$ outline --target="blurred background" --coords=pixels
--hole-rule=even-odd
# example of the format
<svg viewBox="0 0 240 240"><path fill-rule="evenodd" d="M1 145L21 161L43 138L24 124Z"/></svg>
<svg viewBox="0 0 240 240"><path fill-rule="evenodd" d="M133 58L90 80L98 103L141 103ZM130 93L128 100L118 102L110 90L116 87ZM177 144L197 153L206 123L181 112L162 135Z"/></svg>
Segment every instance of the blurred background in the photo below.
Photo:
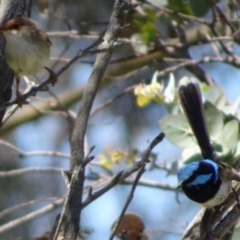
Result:
<svg viewBox="0 0 240 240"><path fill-rule="evenodd" d="M163 9L165 7L190 17L197 17L206 20L212 19L212 11L208 1L171 1L153 0L148 4L141 5L126 14L126 27L125 27L103 80L94 103L86 137L87 148L95 146L93 153L95 157L93 163L88 166L86 185L101 184L100 180L109 177L130 166L132 162L141 159L141 154L161 131L159 121L171 113L163 94L172 76L176 89L179 80L186 76L206 83L204 78L201 78L188 69L180 67L163 75L156 76L156 71L160 72L178 63L176 59L184 58L201 59L207 56L224 56L217 43L202 41L196 33L202 25L186 18L180 18ZM10 170L32 168L27 172L5 176L0 174L0 225L4 226L11 221L43 208L66 194L66 187L61 175L60 169L67 170L69 166L70 147L69 142L69 130L71 125L66 116L66 108L73 115L77 113L81 105L81 96L91 73L95 58L94 55L81 59L73 64L60 76L56 85L45 92L38 93L36 97L30 97L30 104L19 109L6 121L1 130L0 155L0 173ZM177 184L176 174L183 150L171 144L166 138L153 150L152 157L154 164L149 164L142 178L150 183L161 183L168 188L155 187L151 184L147 186L138 185L128 211L140 215L145 224L145 231L150 240L178 240L201 207L197 204L192 202L181 193L175 191ZM51 60L47 66L57 72L75 55L95 41L102 32L107 28L114 1L110 0L101 1L95 0L39 0L32 2L31 17L46 29L52 42ZM82 210L81 228L91 233L86 238L93 240L109 238L112 224L119 216L131 188L131 184L120 184ZM30 220L7 231L0 231L0 239L33 239L52 229L56 216L61 210L62 204L60 206L31 218ZM222 87L230 103L237 100L240 90L240 71L236 67L220 62L201 63L201 69ZM47 78L47 72L44 70L30 80L39 83ZM179 47L181 30L186 34L187 47ZM9 213L1 214L5 209L27 202L26 206L19 207ZM227 1L220 1L216 4L227 15ZM146 92L151 91L154 82L159 83L154 91L154 97L149 97ZM230 18L236 19L239 14L239 9L235 8ZM240 55L239 46L233 43L234 55ZM27 87L24 81L20 81L22 92ZM203 29L204 39L209 33ZM63 153L53 157L52 152ZM171 48L175 51L170 56ZM233 22L238 26L239 22ZM176 100L171 103L177 104Z"/></svg>

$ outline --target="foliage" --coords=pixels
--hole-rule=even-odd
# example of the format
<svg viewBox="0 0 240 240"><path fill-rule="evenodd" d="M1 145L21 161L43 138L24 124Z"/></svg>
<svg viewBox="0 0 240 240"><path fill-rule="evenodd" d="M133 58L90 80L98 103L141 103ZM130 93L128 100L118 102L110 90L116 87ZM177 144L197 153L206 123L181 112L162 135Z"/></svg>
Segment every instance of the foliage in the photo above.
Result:
<svg viewBox="0 0 240 240"><path fill-rule="evenodd" d="M0 172L0 208L4 211L0 212L0 239L29 239L39 231L46 231L46 238L58 222L57 213L67 214L67 218L60 218L63 224L65 220L70 221L63 229L58 225L59 232L80 230L77 235L83 238L84 229L95 229L91 231L85 231L87 235L92 234L91 239L107 239L106 230L110 234L110 226L118 215L120 221L126 211L134 209L148 228L141 229L141 235L149 235L149 239L179 239L185 228L185 222L189 222L186 212L180 210L188 208L190 214L192 205L179 194L177 200L173 197L177 188L176 175L180 165L202 158L196 141L178 102L178 87L185 82L196 81L201 85L206 121L214 148L222 160L233 166L237 166L240 153L239 109L240 97L231 103L225 93L229 87L228 82L224 82L224 89L219 85L225 81L233 81L237 90L240 66L239 57L239 0L228 1L190 0L156 0L122 1L131 2L121 14L112 15L114 0L104 1L39 1L28 4L28 13L32 12L33 18L46 27L52 42L52 59L48 65L58 76L58 83L53 87L49 78L43 79L44 71L38 75L39 81L34 85L31 81L36 78L31 76L23 96L28 104L17 110L14 92L11 100L6 100L10 95L10 91L0 92L1 112L4 116L1 131L0 153L1 157ZM24 0L2 0L12 8L16 7L9 15L8 8L0 12L8 17L23 14L21 4ZM225 208L217 209L225 212L214 219L212 228L221 229L215 221L231 215L233 202ZM5 76L12 73L5 65L2 54L1 84L6 83ZM50 211L52 216L46 222L42 221L41 228L36 218L42 215L47 218ZM122 185L114 191L114 197L110 199L108 192L117 185ZM197 231L191 223L189 228L194 230L190 235L192 239ZM168 141L161 142L163 138L159 131L164 132ZM236 226L235 240L239 231ZM108 33L115 31L114 37ZM222 238L221 234L212 236ZM172 218L176 225L173 229ZM180 211L176 217L175 210ZM184 222L180 227L179 220ZM21 81L23 89L26 85ZM181 209L177 204L181 201ZM104 204L108 204L107 212ZM95 76L97 82L92 81Z"/></svg>
<svg viewBox="0 0 240 240"><path fill-rule="evenodd" d="M105 147L105 151L103 154L99 154L98 159L99 159L99 163L102 167L106 169L110 169L118 164L126 163L127 164L132 164L133 162L136 158L137 152L133 150L129 152L125 152L122 150L111 150L110 147Z"/></svg>
<svg viewBox="0 0 240 240"><path fill-rule="evenodd" d="M214 82L211 86L207 87L203 85L205 103L204 106L207 127L214 147L221 159L229 164L233 164L233 162L239 155L240 138L239 129L239 121L237 118L238 110L236 107L239 103L239 98L231 105L225 95L221 87ZM198 159L199 161L200 152L198 145L191 130L186 118L182 112L179 105L178 113L161 119L160 124L161 130L165 133L168 140L175 145L184 149L183 156L183 162L189 162Z"/></svg>

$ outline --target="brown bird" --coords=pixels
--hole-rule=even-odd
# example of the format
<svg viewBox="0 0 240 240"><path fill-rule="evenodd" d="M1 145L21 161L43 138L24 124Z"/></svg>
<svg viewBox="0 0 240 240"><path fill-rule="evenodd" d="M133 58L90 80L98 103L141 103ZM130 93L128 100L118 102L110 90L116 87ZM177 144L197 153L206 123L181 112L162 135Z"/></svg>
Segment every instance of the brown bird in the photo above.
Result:
<svg viewBox="0 0 240 240"><path fill-rule="evenodd" d="M28 18L24 17L18 17L8 21L0 27L0 30L3 34L6 39L6 43L5 52L6 61L10 68L14 71L15 75L16 83L16 94L19 106L21 106L24 101L19 91L19 84L21 76L29 76L33 75L37 73L44 68L44 66L48 61L50 57L50 48L52 44L48 37L47 33L34 21ZM45 67L49 71L51 78L54 79L53 75L53 71ZM53 85L56 81L56 77L53 81Z"/></svg>

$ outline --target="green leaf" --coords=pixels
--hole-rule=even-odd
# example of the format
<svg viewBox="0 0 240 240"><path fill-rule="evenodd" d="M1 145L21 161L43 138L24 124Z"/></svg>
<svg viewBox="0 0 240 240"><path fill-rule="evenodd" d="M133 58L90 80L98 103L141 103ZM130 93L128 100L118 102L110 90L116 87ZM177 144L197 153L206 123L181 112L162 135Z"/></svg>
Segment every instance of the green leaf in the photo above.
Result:
<svg viewBox="0 0 240 240"><path fill-rule="evenodd" d="M147 23L146 24L142 26L141 30L141 34L142 40L144 43L148 43L152 42L156 39L158 32L156 28L153 23L149 22Z"/></svg>
<svg viewBox="0 0 240 240"><path fill-rule="evenodd" d="M185 14L193 16L194 14L190 5L190 1L176 0L168 0L168 4L169 8L170 8L176 11L176 12L180 12Z"/></svg>
<svg viewBox="0 0 240 240"><path fill-rule="evenodd" d="M224 108L221 109L224 113L228 115L232 115L234 116L236 115L238 111L238 107L240 103L240 95L233 104L225 105Z"/></svg>
<svg viewBox="0 0 240 240"><path fill-rule="evenodd" d="M238 137L239 127L239 123L236 119L230 121L225 124L223 129L222 134L219 139L223 148L223 154L225 155L230 153L232 154L236 151L237 147Z"/></svg>
<svg viewBox="0 0 240 240"><path fill-rule="evenodd" d="M186 14L198 17L200 16L204 16L210 8L210 5L209 0L172 0L168 0L168 7L169 7L174 10ZM217 1L218 3L218 0Z"/></svg>
<svg viewBox="0 0 240 240"><path fill-rule="evenodd" d="M240 141L238 141L237 144L235 154L235 156L240 156Z"/></svg>
<svg viewBox="0 0 240 240"><path fill-rule="evenodd" d="M161 119L160 122L160 127L162 131L166 134L166 138L173 144L181 148L187 148L196 146L196 141L188 122L186 118L183 113L181 113L174 115L170 115Z"/></svg>
<svg viewBox="0 0 240 240"><path fill-rule="evenodd" d="M215 83L213 83L209 88L207 94L206 92L206 97L207 101L211 102L216 108L221 109L225 106L228 100L227 99L223 90L221 86Z"/></svg>
<svg viewBox="0 0 240 240"><path fill-rule="evenodd" d="M146 15L146 17L149 22L153 22L153 23L157 21L158 21L158 17L155 11L151 9L145 9Z"/></svg>
<svg viewBox="0 0 240 240"><path fill-rule="evenodd" d="M204 107L205 107L204 112L208 129L209 134L211 138L213 146L218 155L229 162L237 155L240 155L240 148L239 125L239 121L232 115L227 115L218 109L216 105L223 107L224 105L229 104L221 88L217 84L215 88L216 92L208 89L205 90L208 91L208 98L212 102L206 101ZM181 114L173 115L163 118L160 122L160 126L162 130L166 134L166 138L172 143L177 146L181 148L186 148L187 155L184 156L184 161L190 161L197 160L201 157L200 150L197 145L195 138L191 130L188 122L183 113L179 113ZM236 103L233 110L236 111ZM196 149L189 149L194 147Z"/></svg>
<svg viewBox="0 0 240 240"><path fill-rule="evenodd" d="M206 14L210 7L209 0L203 0L199 1L193 0L189 0L190 2L191 7L194 13L194 14L196 17L203 16Z"/></svg>
<svg viewBox="0 0 240 240"><path fill-rule="evenodd" d="M204 106L205 106L205 111L204 113L206 118L209 135L211 136L211 138L214 142L218 142L219 137L220 137L223 130L224 123L223 120L223 115L212 103L208 102L206 102Z"/></svg>
<svg viewBox="0 0 240 240"><path fill-rule="evenodd" d="M221 86L215 83L214 83L206 89L205 87L204 90L205 94L206 92L206 97L207 101L211 102L212 104L216 106L216 108L220 109L223 113L227 115L231 115L235 116L238 110L238 107L240 103L240 97L238 97L236 101L232 104L229 104L229 102Z"/></svg>
<svg viewBox="0 0 240 240"><path fill-rule="evenodd" d="M158 20L158 16L157 16L155 11L148 9L144 12L147 14L143 16L141 15L136 16L133 21L133 24L137 31L141 35L141 39L143 42L144 43L148 43L152 42L156 40L158 35L158 30L156 26L155 25Z"/></svg>
<svg viewBox="0 0 240 240"><path fill-rule="evenodd" d="M199 146L196 146L192 148L187 148L183 150L182 157L183 157L183 161L185 164L195 161L199 161L203 159L202 154L201 154Z"/></svg>

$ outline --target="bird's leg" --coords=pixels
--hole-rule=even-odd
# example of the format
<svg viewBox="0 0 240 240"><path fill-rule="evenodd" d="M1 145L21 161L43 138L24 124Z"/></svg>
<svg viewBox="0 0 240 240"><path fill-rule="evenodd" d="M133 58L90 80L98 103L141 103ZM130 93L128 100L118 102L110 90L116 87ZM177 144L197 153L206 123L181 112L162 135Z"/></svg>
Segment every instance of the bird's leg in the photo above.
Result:
<svg viewBox="0 0 240 240"><path fill-rule="evenodd" d="M19 107L21 108L23 104L24 104L28 103L26 101L21 94L19 90L20 78L19 76L15 76L16 86L16 101Z"/></svg>
<svg viewBox="0 0 240 240"><path fill-rule="evenodd" d="M49 78L50 76L52 86L54 86L58 80L57 76L54 71L46 67L44 67L49 73Z"/></svg>

